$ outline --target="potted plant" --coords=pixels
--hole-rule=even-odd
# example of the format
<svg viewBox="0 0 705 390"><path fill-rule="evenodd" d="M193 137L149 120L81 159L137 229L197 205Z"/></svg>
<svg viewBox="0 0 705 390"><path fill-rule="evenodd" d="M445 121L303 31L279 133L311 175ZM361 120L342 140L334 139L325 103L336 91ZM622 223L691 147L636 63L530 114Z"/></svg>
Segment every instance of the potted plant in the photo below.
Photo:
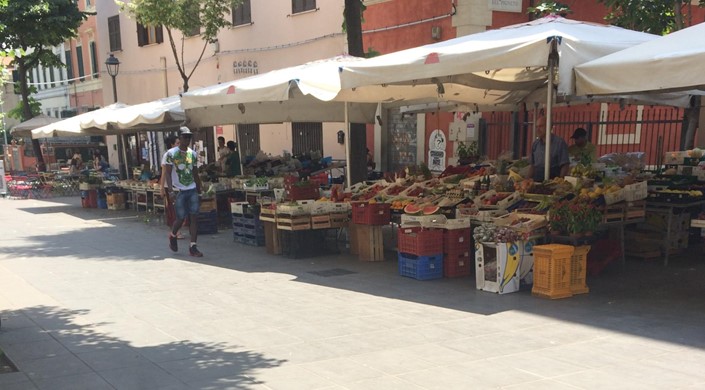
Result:
<svg viewBox="0 0 705 390"><path fill-rule="evenodd" d="M569 203L568 201L559 201L561 202L556 202L551 205L548 212L549 228L551 233L555 235L565 235L568 231L568 226L571 217Z"/></svg>
<svg viewBox="0 0 705 390"><path fill-rule="evenodd" d="M461 141L458 146L457 150L459 162L460 165L466 165L472 163L477 162L479 158L479 153L477 141L472 141L467 144Z"/></svg>

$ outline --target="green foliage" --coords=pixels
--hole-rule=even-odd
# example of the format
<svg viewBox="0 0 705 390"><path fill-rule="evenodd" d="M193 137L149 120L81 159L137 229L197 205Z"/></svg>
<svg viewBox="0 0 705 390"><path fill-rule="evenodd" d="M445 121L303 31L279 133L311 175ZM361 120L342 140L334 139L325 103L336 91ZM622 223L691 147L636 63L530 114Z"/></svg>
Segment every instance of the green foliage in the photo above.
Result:
<svg viewBox="0 0 705 390"><path fill-rule="evenodd" d="M552 14L565 15L573 12L568 5L558 2L549 1L545 2L542 2L537 5L533 7L527 7L527 14L533 14L538 17L546 16Z"/></svg>
<svg viewBox="0 0 705 390"><path fill-rule="evenodd" d="M372 58L381 55L381 53L373 48L371 47L369 47L367 51L365 53L365 58Z"/></svg>
<svg viewBox="0 0 705 390"><path fill-rule="evenodd" d="M177 30L187 34L197 28L201 28L201 36L204 41L211 42L215 40L220 29L230 25L226 17L230 14L230 10L240 5L243 0L175 0L171 1L157 0L135 0L129 3L120 3L121 9L126 10L141 24L149 26L156 26L161 25L168 30Z"/></svg>
<svg viewBox="0 0 705 390"><path fill-rule="evenodd" d="M17 50L14 62L21 61L27 71L41 63L47 66L62 66L60 59L50 50L54 46L60 45L68 39L76 36L77 29L89 15L79 11L77 4L74 0L23 0L0 3L0 26L5 27L0 30L0 40L6 50Z"/></svg>
<svg viewBox="0 0 705 390"><path fill-rule="evenodd" d="M230 11L241 4L242 0L134 0L129 3L119 2L121 10L125 10L138 22L146 26L162 26L166 29L175 62L183 80L184 91L188 91L188 81L200 63L208 43L216 42L219 31L223 28L232 25L227 18L230 15ZM200 56L190 72L186 72L185 65L183 39L178 50L172 31L180 31L184 37L190 36L192 31L199 29L200 37L204 42Z"/></svg>
<svg viewBox="0 0 705 390"><path fill-rule="evenodd" d="M358 0L360 1L360 17L361 23L364 23L364 19L363 14L367 7L362 0ZM345 13L342 15L344 16L342 25L341 26L343 32L347 34L348 30L347 21L345 17ZM371 57L367 57L365 58L369 58Z"/></svg>
<svg viewBox="0 0 705 390"><path fill-rule="evenodd" d="M7 116L11 118L16 119L21 122L28 120L40 114L41 112L41 103L39 102L31 96L28 96L28 103L30 107L32 115L31 117L26 117L24 107L24 101L20 100L16 106L12 109L7 112ZM29 94L36 94L38 89L34 86L28 86L27 89ZM18 83L14 83L14 93L18 95L21 87Z"/></svg>
<svg viewBox="0 0 705 390"><path fill-rule="evenodd" d="M604 19L609 23L622 27L654 34L662 35L685 27L684 21L688 19L687 13L690 6L690 0L597 0L609 8L609 13ZM705 0L699 0L699 7L705 7Z"/></svg>

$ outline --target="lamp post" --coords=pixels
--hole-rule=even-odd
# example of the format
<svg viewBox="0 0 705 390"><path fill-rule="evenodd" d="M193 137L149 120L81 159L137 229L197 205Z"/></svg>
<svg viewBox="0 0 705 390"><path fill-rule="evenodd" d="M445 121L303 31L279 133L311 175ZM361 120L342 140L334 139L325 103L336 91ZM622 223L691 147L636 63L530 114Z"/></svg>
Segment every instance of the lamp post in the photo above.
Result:
<svg viewBox="0 0 705 390"><path fill-rule="evenodd" d="M117 97L116 82L116 76L118 75L120 62L115 56L111 53L105 62L108 74L111 76L112 80L114 102L118 101Z"/></svg>
<svg viewBox="0 0 705 390"><path fill-rule="evenodd" d="M108 74L111 76L112 80L113 93L114 103L118 103L116 84L116 76L118 75L120 62L118 58L117 58L111 53L105 62ZM121 176L125 178L129 178L129 171L127 167L127 157L125 145L124 136L120 135L116 135L119 137L123 156L123 166L124 172L121 172Z"/></svg>

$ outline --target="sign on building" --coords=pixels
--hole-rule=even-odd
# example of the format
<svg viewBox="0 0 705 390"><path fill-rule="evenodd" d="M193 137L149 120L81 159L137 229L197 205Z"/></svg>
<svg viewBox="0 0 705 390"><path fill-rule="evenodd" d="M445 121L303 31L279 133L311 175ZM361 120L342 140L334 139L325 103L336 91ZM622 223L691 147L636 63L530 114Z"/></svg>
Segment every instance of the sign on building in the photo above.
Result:
<svg viewBox="0 0 705 390"><path fill-rule="evenodd" d="M519 13L522 12L522 0L489 0L489 6L490 10L494 11L513 12Z"/></svg>

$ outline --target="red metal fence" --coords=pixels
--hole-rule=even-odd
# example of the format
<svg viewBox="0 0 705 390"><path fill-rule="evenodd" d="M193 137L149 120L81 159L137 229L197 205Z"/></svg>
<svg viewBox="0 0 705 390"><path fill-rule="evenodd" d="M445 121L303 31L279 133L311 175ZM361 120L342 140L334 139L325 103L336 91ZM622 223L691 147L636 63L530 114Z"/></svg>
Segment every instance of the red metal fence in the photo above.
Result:
<svg viewBox="0 0 705 390"><path fill-rule="evenodd" d="M561 137L571 144L570 136L578 126L587 129L590 141L596 146L598 157L610 153L645 152L645 165L655 165L658 158L668 151L680 150L684 113L683 109L658 106L629 106L622 108L615 104L606 105L590 104L584 108L566 107L556 108L553 113L553 134ZM532 122L533 112L519 113L494 112L484 115L485 124L483 128L484 139L481 143L487 156L492 159L497 158L501 153L516 151L517 156L527 156L533 139Z"/></svg>

